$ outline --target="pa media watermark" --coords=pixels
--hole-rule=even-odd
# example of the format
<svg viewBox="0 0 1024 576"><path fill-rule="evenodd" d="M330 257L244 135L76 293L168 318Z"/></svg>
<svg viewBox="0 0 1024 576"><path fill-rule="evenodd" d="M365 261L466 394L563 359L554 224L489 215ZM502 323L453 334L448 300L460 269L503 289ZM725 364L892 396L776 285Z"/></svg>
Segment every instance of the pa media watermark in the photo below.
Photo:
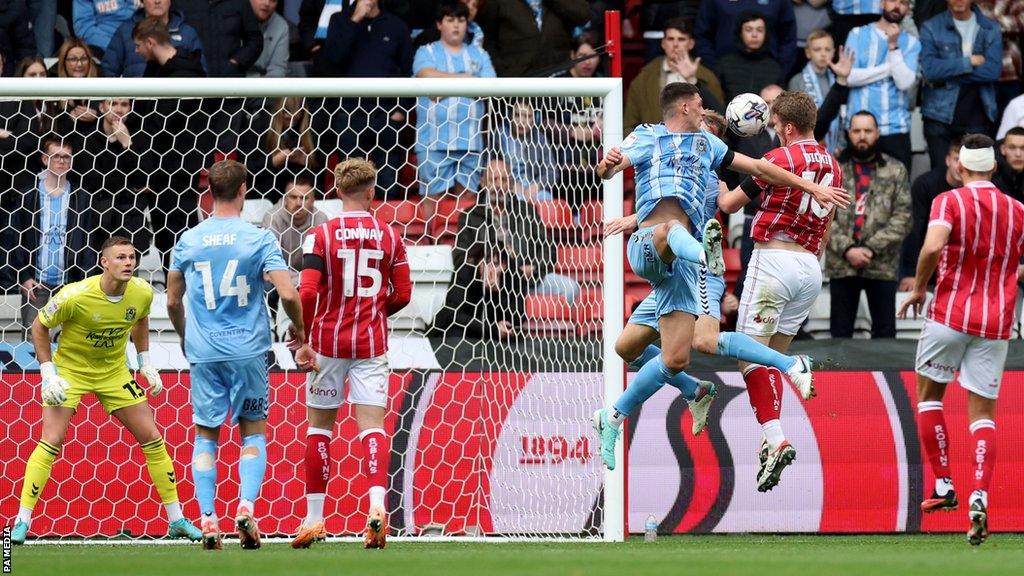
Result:
<svg viewBox="0 0 1024 576"><path fill-rule="evenodd" d="M7 574L12 572L12 543L11 536L13 527L9 526L4 526L3 533L2 553L3 563L2 573Z"/></svg>

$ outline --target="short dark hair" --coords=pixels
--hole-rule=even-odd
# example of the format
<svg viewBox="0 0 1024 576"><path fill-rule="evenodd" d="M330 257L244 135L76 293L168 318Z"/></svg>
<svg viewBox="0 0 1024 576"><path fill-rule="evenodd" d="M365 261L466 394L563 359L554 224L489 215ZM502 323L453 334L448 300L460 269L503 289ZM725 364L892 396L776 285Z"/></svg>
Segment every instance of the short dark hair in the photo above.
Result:
<svg viewBox="0 0 1024 576"><path fill-rule="evenodd" d="M660 103L664 117L670 115L678 101L684 98L692 98L700 93L696 85L683 82L674 82L666 85L661 92Z"/></svg>
<svg viewBox="0 0 1024 576"><path fill-rule="evenodd" d="M748 10L741 13L736 20L736 34L738 35L741 33L743 25L750 22L761 20L765 23L766 33L768 30L768 21L766 16L758 11Z"/></svg>
<svg viewBox="0 0 1024 576"><path fill-rule="evenodd" d="M298 185L304 185L316 189L316 176L307 170L302 170L297 172L285 171L277 180L277 189L282 191L286 190L288 186L293 184Z"/></svg>
<svg viewBox="0 0 1024 576"><path fill-rule="evenodd" d="M112 236L103 242L100 249L101 255L108 248L116 246L120 246L124 245L133 246L132 242L129 238L122 236Z"/></svg>
<svg viewBox="0 0 1024 576"><path fill-rule="evenodd" d="M215 200L230 201L236 198L242 185L245 183L247 174L245 165L233 160L222 160L214 164L209 171L209 182L211 191Z"/></svg>
<svg viewBox="0 0 1024 576"><path fill-rule="evenodd" d="M963 147L969 149L982 149L994 147L994 141L986 135L982 134L968 134L963 137Z"/></svg>
<svg viewBox="0 0 1024 576"><path fill-rule="evenodd" d="M1003 140L1010 136L1017 136L1024 137L1024 127L1016 126L1009 129L1004 136Z"/></svg>
<svg viewBox="0 0 1024 576"><path fill-rule="evenodd" d="M864 109L859 111L855 113L851 116L851 126L852 124L852 118L859 116L863 116L870 117L874 123L876 128L879 128L879 123L877 118L875 114L868 110Z"/></svg>
<svg viewBox="0 0 1024 576"><path fill-rule="evenodd" d="M946 154L954 152L958 153L963 144L963 135L955 135L950 141L949 148Z"/></svg>
<svg viewBox="0 0 1024 576"><path fill-rule="evenodd" d="M132 31L132 38L135 40L143 40L151 38L161 45L170 43L170 35L166 24L163 23L159 17L147 17L135 24Z"/></svg>
<svg viewBox="0 0 1024 576"><path fill-rule="evenodd" d="M40 153L45 154L48 152L50 145L74 150L72 142L70 138L64 137L55 133L47 133L40 141Z"/></svg>
<svg viewBox="0 0 1024 576"><path fill-rule="evenodd" d="M467 6L462 2L457 0L453 1L449 0L442 3L439 7L436 14L436 21L439 22L443 21L447 17L469 19L469 11Z"/></svg>
<svg viewBox="0 0 1024 576"><path fill-rule="evenodd" d="M671 18L666 21L662 27L662 33L666 32L669 30L675 30L687 36L693 37L693 33L691 30L689 22L685 19L680 17Z"/></svg>
<svg viewBox="0 0 1024 576"><path fill-rule="evenodd" d="M813 132L816 124L817 108L813 99L809 94L801 91L785 91L777 96L771 107L771 113L777 115L782 123L792 123L798 131L804 134Z"/></svg>
<svg viewBox="0 0 1024 576"><path fill-rule="evenodd" d="M597 35L592 31L583 31L574 38L572 46L573 46L572 51L576 52L584 45L589 45L595 49L595 50L599 48L598 39Z"/></svg>

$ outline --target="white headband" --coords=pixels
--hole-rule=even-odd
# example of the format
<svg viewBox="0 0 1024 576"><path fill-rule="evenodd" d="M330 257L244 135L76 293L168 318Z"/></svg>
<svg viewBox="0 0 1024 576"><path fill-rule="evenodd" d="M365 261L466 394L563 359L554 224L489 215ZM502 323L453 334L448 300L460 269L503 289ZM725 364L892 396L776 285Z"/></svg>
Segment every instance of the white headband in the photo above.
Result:
<svg viewBox="0 0 1024 576"><path fill-rule="evenodd" d="M962 146L959 155L959 161L965 168L974 172L989 172L995 168L995 158L994 149L991 147L975 149L969 149Z"/></svg>

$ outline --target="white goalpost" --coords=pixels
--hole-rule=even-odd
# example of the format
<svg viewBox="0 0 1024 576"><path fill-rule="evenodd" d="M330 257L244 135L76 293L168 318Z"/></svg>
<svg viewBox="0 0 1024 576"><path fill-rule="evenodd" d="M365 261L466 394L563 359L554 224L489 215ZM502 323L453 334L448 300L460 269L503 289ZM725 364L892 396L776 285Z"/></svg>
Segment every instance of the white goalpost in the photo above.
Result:
<svg viewBox="0 0 1024 576"><path fill-rule="evenodd" d="M164 289L166 251L179 233L207 215L206 171L215 160L232 157L247 165L250 185L243 217L257 225L281 226L285 261L291 261L284 239L309 227L280 201L287 186L310 177L317 199L309 218L331 218L341 208L333 196L333 165L350 156L369 156L381 172L375 215L401 232L407 244L413 279L413 303L390 319L388 431L392 438L387 499L393 538L413 541L536 540L623 541L626 535L624 440L617 446L617 470L605 470L588 417L595 408L611 405L624 388L625 368L614 347L624 322L624 237L603 238L600 222L623 215L623 175L601 182L593 171L599 157L622 140L622 79L313 79L5 78L0 89L0 433L6 457L0 473L0 507L9 518L16 514L24 466L40 435L39 374L26 324L33 307L21 288L25 279L41 275L32 256L42 242L61 242L66 256L52 289L98 272L95 250L105 235L128 234L142 253L139 275L155 286L151 325L152 355L165 380L166 394L151 401L175 466L186 517L199 517L191 486L191 417L187 364L167 316ZM80 407L35 514L31 534L39 542L152 542L166 527L139 451L130 436L91 399ZM271 297L272 331L268 472L256 512L262 531L272 539L290 535L304 514L305 379L286 348L287 319ZM366 486L360 475L361 450L349 408L342 407L333 440L334 461L326 511L331 542L354 538L365 518ZM50 136L72 146L71 188L87 217L57 232L41 229L39 210L26 204L42 168L40 146ZM238 439L221 434L218 508L237 496ZM114 101L129 101L122 135L113 134L108 119ZM70 111L82 105L93 112L84 120Z"/></svg>

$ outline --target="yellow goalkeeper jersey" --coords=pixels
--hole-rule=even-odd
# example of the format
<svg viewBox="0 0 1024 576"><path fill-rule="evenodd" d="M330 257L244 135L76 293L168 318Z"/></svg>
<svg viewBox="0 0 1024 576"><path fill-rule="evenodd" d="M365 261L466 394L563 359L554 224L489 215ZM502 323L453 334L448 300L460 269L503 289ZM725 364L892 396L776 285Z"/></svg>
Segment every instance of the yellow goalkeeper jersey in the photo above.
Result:
<svg viewBox="0 0 1024 576"><path fill-rule="evenodd" d="M131 380L125 349L131 327L140 319L148 317L153 297L153 290L149 283L139 278L131 278L121 299L114 301L103 292L100 286L100 274L66 286L55 295L39 313L39 321L48 328L63 327L53 360L62 376L73 382L96 385L112 382L123 383Z"/></svg>

